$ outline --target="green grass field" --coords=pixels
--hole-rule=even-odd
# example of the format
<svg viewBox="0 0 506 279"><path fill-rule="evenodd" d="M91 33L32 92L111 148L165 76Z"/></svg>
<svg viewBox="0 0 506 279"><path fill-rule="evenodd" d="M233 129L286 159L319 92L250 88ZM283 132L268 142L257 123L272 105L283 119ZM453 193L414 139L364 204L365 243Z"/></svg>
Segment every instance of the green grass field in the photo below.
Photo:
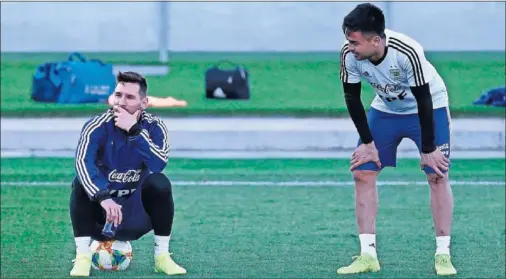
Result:
<svg viewBox="0 0 506 279"><path fill-rule="evenodd" d="M181 278L435 278L433 267L434 239L429 200L429 189L423 182L425 177L418 167L418 160L399 159L399 168L385 170L379 178L384 183L379 186L380 210L377 222L378 248L382 269L380 273L355 276L338 276L335 272L338 267L349 263L359 250L354 214L353 187L335 187L352 182L346 160L206 160L172 159L165 172L173 181L176 214L171 245L174 259L188 269L189 273ZM1 250L1 278L67 278L75 250L68 210L70 182L73 177L73 161L69 159L1 159ZM455 200L455 215L453 227L452 248L454 263L459 272L456 278L505 278L505 186L505 160L453 160L451 175ZM123 272L92 272L94 278L167 278L153 272L152 234L132 243L135 255L130 268ZM271 185L287 181L297 186ZM324 181L335 185L313 186ZM496 183L487 186L484 181Z"/></svg>
<svg viewBox="0 0 506 279"><path fill-rule="evenodd" d="M170 63L171 73L163 77L149 77L150 94L157 96L172 96L185 99L189 104L188 108L168 109L153 109L156 114L175 116L204 115L279 115L306 116L342 116L347 114L339 78L339 53L172 53ZM447 84L453 116L470 116L483 115L504 116L504 109L471 105L473 101L485 90L505 84L505 58L502 52L428 52L427 56L437 69ZM34 54L2 53L1 76L1 116L68 116L89 115L103 110L105 106L101 104L71 105L62 105L35 103L30 99L31 77L37 65L47 61L61 61L66 59L67 54ZM206 100L204 96L204 71L221 59L228 59L247 67L251 76L252 99L248 101L226 101ZM98 58L114 64L157 64L157 53L93 53L84 55L90 58ZM363 100L367 108L374 95L371 88L368 84L364 86Z"/></svg>

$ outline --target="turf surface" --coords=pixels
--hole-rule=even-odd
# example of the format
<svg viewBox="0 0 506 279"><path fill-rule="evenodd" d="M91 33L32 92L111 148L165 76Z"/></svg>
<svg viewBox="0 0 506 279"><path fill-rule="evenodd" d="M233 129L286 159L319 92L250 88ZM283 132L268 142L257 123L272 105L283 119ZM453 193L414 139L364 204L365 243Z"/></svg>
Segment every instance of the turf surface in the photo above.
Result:
<svg viewBox="0 0 506 279"><path fill-rule="evenodd" d="M302 184L296 187L274 187L262 183L288 181L322 181L351 182L347 160L197 160L173 159L165 171L173 181L176 212L171 248L175 260L188 269L189 273L181 278L337 278L335 271L341 265L348 264L358 251L354 214L353 187L312 187ZM75 249L68 212L69 182L73 175L73 161L69 159L1 159L1 232L1 278L64 278L68 276ZM452 251L459 278L502 278L505 272L505 218L504 185L478 185L479 181L505 182L505 160L454 160L450 179L462 182L452 187L455 197L455 214ZM379 186L380 208L377 224L379 253L382 266L381 273L356 276L352 278L434 278L433 265L434 239L427 186L386 186ZM167 278L153 272L152 235L150 234L133 243L134 257L131 265L126 272L92 272L94 278ZM384 182L407 182L424 181L424 176L418 168L418 160L402 159L397 169L386 169L379 179ZM260 182L255 186L225 186L199 187L206 181L238 181ZM29 186L29 183L50 183L44 187ZM184 186L183 181L194 181L198 186ZM6 185L15 182L26 182L16 187Z"/></svg>
<svg viewBox="0 0 506 279"><path fill-rule="evenodd" d="M188 108L168 109L153 109L156 114L176 116L203 115L271 115L314 116L342 116L347 114L339 78L339 53L172 53L170 62L171 73L163 77L149 77L150 94L157 96L171 96L187 100L189 104ZM433 52L426 55L441 74L449 90L451 107L453 116L499 115L504 117L504 109L472 105L472 101L476 99L484 90L500 86L505 84L505 60L504 53L496 52ZM61 61L66 59L66 54L34 54L2 53L1 76L1 116L73 116L94 114L104 109L104 104L63 105L36 103L30 99L31 77L37 65L47 61ZM222 58L247 66L251 76L252 99L248 101L227 101L205 100L204 95L204 71ZM95 53L86 55L90 58L98 58L114 64L157 64L157 53ZM368 106L374 95L370 86L364 84L363 102Z"/></svg>

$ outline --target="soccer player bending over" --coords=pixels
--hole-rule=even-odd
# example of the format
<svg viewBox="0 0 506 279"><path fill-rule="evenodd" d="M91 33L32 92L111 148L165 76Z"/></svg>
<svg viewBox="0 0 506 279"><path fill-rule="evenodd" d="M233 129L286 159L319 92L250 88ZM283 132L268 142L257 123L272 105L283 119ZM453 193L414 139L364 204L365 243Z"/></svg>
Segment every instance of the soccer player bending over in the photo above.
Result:
<svg viewBox="0 0 506 279"><path fill-rule="evenodd" d="M346 106L360 136L357 148L352 155L351 168L355 182L355 209L361 247L361 255L348 266L338 269L337 273L342 274L379 271L380 267L376 251L376 235L375 226L378 209L378 198L376 183L379 172L386 166L396 167L396 152L399 144L403 138L409 138L415 142L421 154L421 168L425 171L430 188L430 201L436 236L435 268L437 275L449 275L457 273L450 260L450 233L453 211L453 199L448 176L450 148L450 121L447 90L442 79L433 66L426 60L422 46L408 36L385 29L385 20L382 11L372 4L360 4L346 16L342 26L346 41L341 51L340 78L343 84ZM361 100L361 76L371 84L376 94L367 117Z"/></svg>
<svg viewBox="0 0 506 279"><path fill-rule="evenodd" d="M187 273L185 269L177 265L171 258L169 252L169 241L173 225L174 209L171 182L162 172L167 163L169 148L168 131L162 120L145 111L147 104L147 83L145 78L134 72L119 73L113 99L113 107L86 122L82 128L76 152L75 167L77 175L72 184L72 190L70 198L70 213L76 245L76 257L70 276L89 276L91 265L90 239L101 241L110 240L133 241L154 230L154 253L155 271L170 275ZM112 238L101 235L105 222L112 222L116 232Z"/></svg>

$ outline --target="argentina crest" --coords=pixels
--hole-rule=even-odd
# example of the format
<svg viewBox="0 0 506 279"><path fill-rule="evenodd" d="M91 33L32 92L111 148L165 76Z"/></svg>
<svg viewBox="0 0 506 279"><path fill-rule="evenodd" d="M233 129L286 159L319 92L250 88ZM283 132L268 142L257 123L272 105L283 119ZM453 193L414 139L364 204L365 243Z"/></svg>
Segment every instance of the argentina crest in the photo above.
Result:
<svg viewBox="0 0 506 279"><path fill-rule="evenodd" d="M402 81L402 79L401 70L397 68L392 68L388 70L390 71L389 72L390 78L396 81Z"/></svg>

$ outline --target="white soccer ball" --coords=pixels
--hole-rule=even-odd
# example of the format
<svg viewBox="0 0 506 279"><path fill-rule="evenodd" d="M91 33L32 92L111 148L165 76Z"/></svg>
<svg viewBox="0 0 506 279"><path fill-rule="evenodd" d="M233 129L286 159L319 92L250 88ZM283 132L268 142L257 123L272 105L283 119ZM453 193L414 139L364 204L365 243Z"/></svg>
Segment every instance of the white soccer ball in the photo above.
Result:
<svg viewBox="0 0 506 279"><path fill-rule="evenodd" d="M112 241L100 242L95 240L91 243L90 247L92 254L92 267L97 270L123 270L127 269L132 259L132 247L130 242L118 241Z"/></svg>

